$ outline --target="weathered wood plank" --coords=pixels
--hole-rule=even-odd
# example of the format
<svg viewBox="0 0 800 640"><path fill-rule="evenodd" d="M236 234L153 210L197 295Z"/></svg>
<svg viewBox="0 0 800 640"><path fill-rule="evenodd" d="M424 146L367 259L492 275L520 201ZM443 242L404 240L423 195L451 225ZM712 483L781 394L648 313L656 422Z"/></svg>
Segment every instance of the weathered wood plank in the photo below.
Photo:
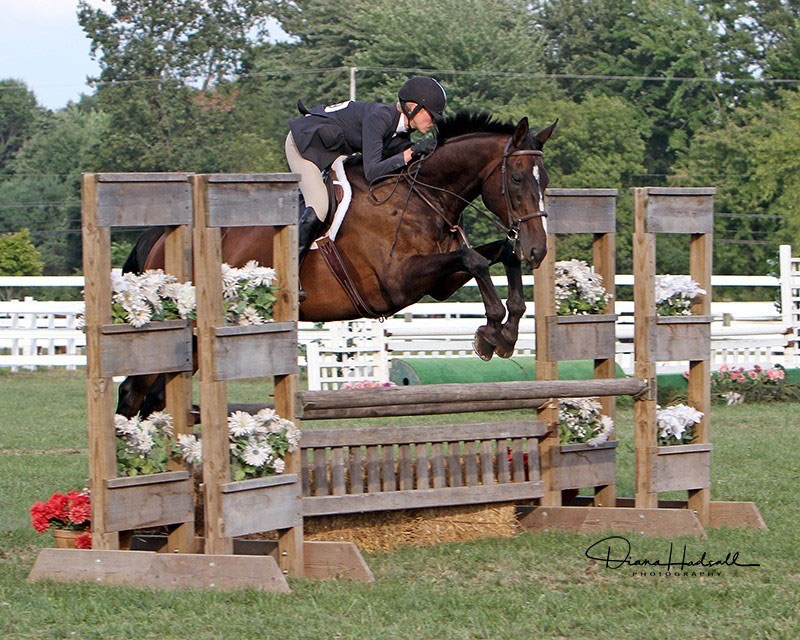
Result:
<svg viewBox="0 0 800 640"><path fill-rule="evenodd" d="M446 487L445 472L445 463L443 455L443 443L437 442L432 445L431 462L431 470L434 490Z"/></svg>
<svg viewBox="0 0 800 640"><path fill-rule="evenodd" d="M313 475L314 483L314 495L328 495L329 491L328 476L327 453L325 448L316 448L313 450L314 462L314 471Z"/></svg>
<svg viewBox="0 0 800 640"><path fill-rule="evenodd" d="M665 455L651 454L651 465L650 491L654 493L667 491L709 488L711 483L710 478L711 450L699 451L695 450L680 454L672 453Z"/></svg>
<svg viewBox="0 0 800 640"><path fill-rule="evenodd" d="M416 489L426 489L430 488L430 475L428 453L428 449L427 444L415 444L415 460L416 482Z"/></svg>
<svg viewBox="0 0 800 640"><path fill-rule="evenodd" d="M394 491L397 489L395 469L394 446L390 444L386 444L381 447L382 456L383 460L382 469L383 491Z"/></svg>
<svg viewBox="0 0 800 640"><path fill-rule="evenodd" d="M449 449L450 453L448 463L448 471L449 487L459 487L463 486L463 475L461 455L461 445L459 441L449 443Z"/></svg>
<svg viewBox="0 0 800 640"><path fill-rule="evenodd" d="M266 486L248 490L222 493L223 530L226 537L230 537L288 528L302 523L300 487L299 483Z"/></svg>
<svg viewBox="0 0 800 640"><path fill-rule="evenodd" d="M495 483L494 453L492 449L492 440L481 440L480 445L481 480L483 485L490 485Z"/></svg>
<svg viewBox="0 0 800 640"><path fill-rule="evenodd" d="M341 429L314 429L303 432L302 447L364 446L387 444L408 444L442 442L450 441L456 433L462 439L480 439L504 437L508 438L519 437L537 437L543 435L546 429L544 423L534 420L519 420L504 422L413 426L379 427Z"/></svg>
<svg viewBox="0 0 800 640"><path fill-rule="evenodd" d="M512 476L513 482L525 482L525 469L523 451L523 443L522 439L511 439L511 446L512 468Z"/></svg>
<svg viewBox="0 0 800 640"><path fill-rule="evenodd" d="M269 322L262 325L254 325L240 326L228 325L215 328L215 334L217 337L237 335L258 335L294 331L296 327L295 322Z"/></svg>
<svg viewBox="0 0 800 640"><path fill-rule="evenodd" d="M579 190L567 190L573 193L565 193L566 190L547 190L546 195L546 208L548 215L548 233L555 234L578 233L614 233L616 229L616 190L587 190L583 193L575 193ZM602 191L614 193L597 193Z"/></svg>
<svg viewBox="0 0 800 640"><path fill-rule="evenodd" d="M98 209L98 225L103 227L126 226L192 225L192 197L190 183L185 178L181 181L151 181L99 182L97 187Z"/></svg>
<svg viewBox="0 0 800 640"><path fill-rule="evenodd" d="M232 173L227 173L209 174L205 177L209 183L269 183L273 182L280 183L295 183L300 181L300 173L286 173L246 173L242 174Z"/></svg>
<svg viewBox="0 0 800 640"><path fill-rule="evenodd" d="M416 404L374 406L353 408L339 407L320 409L309 408L303 409L301 417L306 420L345 419L406 416L437 415L460 413L474 413L526 409L537 409L546 400L540 399L513 399L515 400L443 402ZM300 392L301 399L305 394L317 392Z"/></svg>
<svg viewBox="0 0 800 640"><path fill-rule="evenodd" d="M255 478L223 484L220 489L222 493L233 493L241 491L248 491L265 487L269 487L295 483L298 479L297 474L283 474L257 478Z"/></svg>
<svg viewBox="0 0 800 640"><path fill-rule="evenodd" d="M218 337L215 343L214 353L216 365L214 373L215 380L230 380L293 374L298 372L297 353L298 345L296 331L275 332L268 336L261 334L228 335Z"/></svg>
<svg viewBox="0 0 800 640"><path fill-rule="evenodd" d="M710 323L657 323L652 316L647 325L651 335L650 340L650 356L653 361L692 360L708 360L710 356Z"/></svg>
<svg viewBox="0 0 800 640"><path fill-rule="evenodd" d="M330 471L331 469L331 482L334 495L343 495L346 493L343 449L340 447L335 447L331 449Z"/></svg>
<svg viewBox="0 0 800 640"><path fill-rule="evenodd" d="M151 484L137 484L108 487L107 494L106 518L106 531L120 531L178 523L190 522L194 520L193 489L193 481L187 475L186 478Z"/></svg>
<svg viewBox="0 0 800 640"><path fill-rule="evenodd" d="M268 182L263 181L253 182L238 181L226 182L208 180L208 201L209 207L208 226L215 227L256 226L281 226L297 223L298 197L297 182L292 181Z"/></svg>
<svg viewBox="0 0 800 640"><path fill-rule="evenodd" d="M367 490L371 493L380 491L381 483L379 447L378 446L370 446L366 448L367 454L366 471L367 469Z"/></svg>
<svg viewBox="0 0 800 640"><path fill-rule="evenodd" d="M50 580L61 582L90 582L94 584L128 585L140 588L159 589L205 588L221 591L248 588L272 592L289 593L290 589L274 558L270 556L252 557L225 555L179 554L161 554L145 551L116 551L53 549L42 549L29 576L29 581Z"/></svg>
<svg viewBox="0 0 800 640"><path fill-rule="evenodd" d="M548 337L550 344L550 357L555 361L589 359L609 359L615 357L616 333L615 316L611 316L614 320L599 322L595 320L579 321L584 318L589 318L593 316L573 316L568 323L560 322L561 316L551 316L547 318L548 324Z"/></svg>
<svg viewBox="0 0 800 640"><path fill-rule="evenodd" d="M497 439L496 444L497 476L497 480L499 484L508 483L511 481L510 474L510 467L508 457L508 444L506 439Z"/></svg>
<svg viewBox="0 0 800 640"><path fill-rule="evenodd" d="M451 487L422 490L385 492L340 496L309 497L303 499L303 513L304 517L402 509L422 508L511 501L538 498L543 494L541 482L526 482L473 487Z"/></svg>
<svg viewBox="0 0 800 640"><path fill-rule="evenodd" d="M399 447L400 456L399 469L399 490L409 490L414 489L414 481L411 457L409 444L404 444Z"/></svg>
<svg viewBox="0 0 800 640"><path fill-rule="evenodd" d="M139 332L126 331L122 332L104 333L100 336L100 372L103 377L138 375L152 373L192 371L192 330L181 320L181 326L162 330Z"/></svg>
<svg viewBox="0 0 800 640"><path fill-rule="evenodd" d="M713 233L713 196L709 195L689 194L657 194L650 190L647 201L646 222L646 229L648 233Z"/></svg>
<svg viewBox="0 0 800 640"><path fill-rule="evenodd" d="M350 488L350 493L362 493L364 490L364 481L363 454L360 446L350 446L348 450L350 458L349 474Z"/></svg>
<svg viewBox="0 0 800 640"><path fill-rule="evenodd" d="M616 441L604 444L612 446L590 447L586 445L561 445L556 453L556 487L561 490L603 486L616 483Z"/></svg>
<svg viewBox="0 0 800 640"><path fill-rule="evenodd" d="M175 471L138 476L113 478L105 480L105 486L109 489L113 489L133 486L150 485L185 480L191 477L189 471Z"/></svg>
<svg viewBox="0 0 800 640"><path fill-rule="evenodd" d="M475 442L471 440L467 440L464 445L464 453L463 457L464 461L465 477L466 486L478 486L478 457L476 451Z"/></svg>

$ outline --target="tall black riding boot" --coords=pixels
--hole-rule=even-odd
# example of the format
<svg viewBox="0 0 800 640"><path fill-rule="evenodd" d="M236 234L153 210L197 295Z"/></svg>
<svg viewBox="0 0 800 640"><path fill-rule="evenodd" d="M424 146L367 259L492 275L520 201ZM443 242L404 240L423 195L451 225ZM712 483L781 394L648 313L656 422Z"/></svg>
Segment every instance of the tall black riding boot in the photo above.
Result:
<svg viewBox="0 0 800 640"><path fill-rule="evenodd" d="M298 272L312 244L318 235L324 225L324 221L319 220L313 207L306 207L300 216L298 230L299 248L298 252L299 262ZM301 286L300 293L300 302L305 299L306 295Z"/></svg>

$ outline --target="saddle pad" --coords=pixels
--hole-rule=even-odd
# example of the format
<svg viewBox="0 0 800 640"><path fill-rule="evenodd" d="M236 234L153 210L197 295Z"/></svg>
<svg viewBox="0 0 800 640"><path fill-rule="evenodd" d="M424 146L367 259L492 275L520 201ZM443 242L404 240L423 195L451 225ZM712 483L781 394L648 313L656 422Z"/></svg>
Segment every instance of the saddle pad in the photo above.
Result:
<svg viewBox="0 0 800 640"><path fill-rule="evenodd" d="M342 188L343 196L341 200L338 204L334 213L332 223L321 237L328 237L331 241L335 240L338 231L348 210L352 197L352 190L346 175L344 167L344 161L347 156L341 155L330 165L334 175L334 185L338 185ZM311 250L319 248L316 241L311 246Z"/></svg>

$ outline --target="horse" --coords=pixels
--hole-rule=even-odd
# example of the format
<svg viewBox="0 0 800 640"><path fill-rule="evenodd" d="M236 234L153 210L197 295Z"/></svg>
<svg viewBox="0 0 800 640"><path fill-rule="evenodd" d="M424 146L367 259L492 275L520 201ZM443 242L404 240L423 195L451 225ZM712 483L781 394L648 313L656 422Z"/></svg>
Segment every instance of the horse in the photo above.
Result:
<svg viewBox="0 0 800 640"><path fill-rule="evenodd" d="M350 164L346 169L353 193L350 207L334 241L356 290L375 317L390 316L428 295L443 302L474 277L485 307L487 323L476 330L473 348L484 361L496 354L504 359L512 356L525 306L522 282L522 264L535 269L543 260L547 250L544 196L549 180L541 152L558 121L535 134L530 132L527 117L516 123L499 121L489 113L465 111L446 118L437 128L437 150L394 174L368 185L359 166ZM301 266L300 278L307 295L299 309L299 320L319 322L356 319L365 315L363 305L356 305L335 278L318 249L309 253ZM268 227L234 227L222 229L222 259L235 267L253 259L264 265L272 265L272 229ZM164 374L128 377L120 387L117 412L130 417L164 408ZM507 234L501 239L472 248L459 223L463 212L479 195L498 226ZM135 272L164 266L164 241L157 228L142 234L122 270ZM508 296L505 308L492 282L488 267L502 262L508 277Z"/></svg>

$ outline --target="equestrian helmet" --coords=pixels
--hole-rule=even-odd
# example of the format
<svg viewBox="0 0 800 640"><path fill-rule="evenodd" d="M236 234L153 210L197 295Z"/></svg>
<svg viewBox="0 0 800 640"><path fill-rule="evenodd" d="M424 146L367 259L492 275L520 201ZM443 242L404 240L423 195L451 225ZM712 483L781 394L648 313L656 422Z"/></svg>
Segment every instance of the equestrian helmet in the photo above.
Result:
<svg viewBox="0 0 800 640"><path fill-rule="evenodd" d="M398 92L398 97L401 103L414 102L420 105L410 114L406 114L412 119L420 108L425 108L437 123L443 121L443 114L447 101L447 96L443 87L433 78L422 76L416 76L405 82Z"/></svg>

